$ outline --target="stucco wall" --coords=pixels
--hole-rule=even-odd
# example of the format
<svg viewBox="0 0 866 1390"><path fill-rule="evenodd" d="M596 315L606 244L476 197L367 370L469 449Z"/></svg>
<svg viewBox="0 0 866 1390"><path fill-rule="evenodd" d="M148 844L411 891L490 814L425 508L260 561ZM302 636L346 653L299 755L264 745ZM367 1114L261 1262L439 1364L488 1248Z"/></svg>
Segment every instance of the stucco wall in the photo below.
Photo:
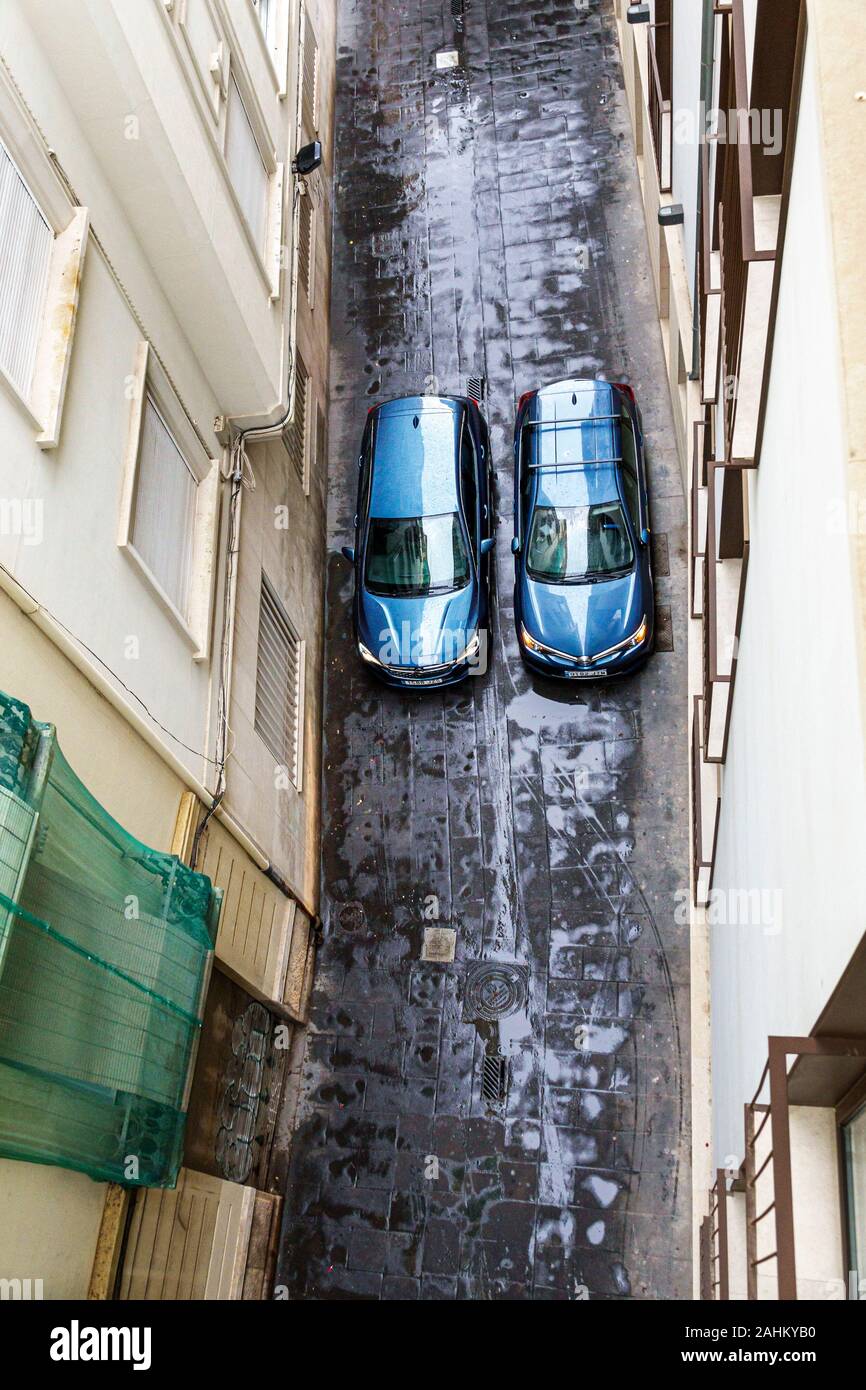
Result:
<svg viewBox="0 0 866 1390"><path fill-rule="evenodd" d="M86 1297L99 1228L106 1185L94 1181L82 1174L59 1168L0 1159L0 1210L4 1214L0 1226L0 1279L42 1280L42 1294L45 1299L82 1299Z"/></svg>

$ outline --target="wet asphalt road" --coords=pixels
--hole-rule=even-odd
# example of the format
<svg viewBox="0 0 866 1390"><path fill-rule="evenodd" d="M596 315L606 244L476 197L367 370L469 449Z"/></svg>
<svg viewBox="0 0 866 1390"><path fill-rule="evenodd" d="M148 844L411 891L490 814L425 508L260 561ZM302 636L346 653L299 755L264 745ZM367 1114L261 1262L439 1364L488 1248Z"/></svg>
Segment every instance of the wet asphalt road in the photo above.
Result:
<svg viewBox="0 0 866 1390"><path fill-rule="evenodd" d="M305 1060L277 1278L295 1299L689 1298L688 927L676 923L677 893L687 886L685 602L685 516L613 19L607 0L540 0L345 0L340 6L330 474L330 545L324 794L324 933ZM658 604L671 609L674 651L658 652L640 677L610 688L558 689L528 676L517 653L512 610L511 427L520 392L575 373L633 382L648 434ZM485 376L498 488L498 585L491 671L450 692L405 696L378 688L360 667L350 642L350 568L338 555L355 511L356 453L367 407L388 396L426 388L464 394L470 376ZM498 1029L509 1064L508 1100L498 1109L481 1098L481 1061L497 1025L471 1019L475 962L510 965L517 1010ZM422 963L422 937L438 907L439 925L457 928L455 964ZM457 50L459 67L436 71L436 51Z"/></svg>

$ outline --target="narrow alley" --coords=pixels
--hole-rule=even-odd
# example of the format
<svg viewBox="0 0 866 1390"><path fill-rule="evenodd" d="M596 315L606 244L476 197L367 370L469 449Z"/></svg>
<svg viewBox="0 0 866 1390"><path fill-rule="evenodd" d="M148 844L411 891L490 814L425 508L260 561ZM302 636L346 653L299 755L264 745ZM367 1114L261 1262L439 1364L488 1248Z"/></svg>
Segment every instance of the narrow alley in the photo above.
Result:
<svg viewBox="0 0 866 1390"><path fill-rule="evenodd" d="M304 1064L277 1276L291 1299L678 1299L691 1297L688 955L688 873L685 508L612 9L554 0L345 0L338 35L324 797L323 938ZM606 687L556 689L524 671L515 638L512 599L512 432L517 398L530 388L575 375L631 382L643 412L648 448L658 628L657 652L639 677ZM393 395L428 391L466 395L473 377L484 379L497 485L496 595L489 670L455 689L415 696L380 688L359 664L351 634L351 568L338 552L352 532L359 442L368 407ZM492 1038L507 1059L502 1101L482 1095L483 1061ZM422 960L425 929L456 929L455 961Z"/></svg>

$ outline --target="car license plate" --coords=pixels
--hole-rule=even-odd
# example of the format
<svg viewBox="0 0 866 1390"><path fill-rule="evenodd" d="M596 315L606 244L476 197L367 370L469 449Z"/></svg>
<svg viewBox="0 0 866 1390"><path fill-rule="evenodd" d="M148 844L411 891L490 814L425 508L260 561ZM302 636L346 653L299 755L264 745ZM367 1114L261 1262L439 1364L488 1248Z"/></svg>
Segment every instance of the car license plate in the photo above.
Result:
<svg viewBox="0 0 866 1390"><path fill-rule="evenodd" d="M607 667L594 670L574 670L566 672L567 677L571 679L595 679L604 677L608 675Z"/></svg>
<svg viewBox="0 0 866 1390"><path fill-rule="evenodd" d="M428 679L422 679L413 681L413 685L421 687L439 686L443 683L443 678L432 678Z"/></svg>

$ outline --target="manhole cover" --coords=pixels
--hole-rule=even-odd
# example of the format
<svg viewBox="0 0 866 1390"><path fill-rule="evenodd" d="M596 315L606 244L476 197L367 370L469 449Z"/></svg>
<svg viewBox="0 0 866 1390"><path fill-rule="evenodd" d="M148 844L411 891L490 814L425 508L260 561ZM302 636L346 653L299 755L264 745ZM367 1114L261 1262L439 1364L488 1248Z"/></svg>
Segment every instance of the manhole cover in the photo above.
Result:
<svg viewBox="0 0 866 1390"><path fill-rule="evenodd" d="M655 643L655 649L660 652L672 652L674 648L672 618L670 605L657 605L656 610Z"/></svg>
<svg viewBox="0 0 866 1390"><path fill-rule="evenodd" d="M338 919L341 927L346 931L355 932L362 930L366 924L366 916L363 904L357 901L350 901L341 907L338 914Z"/></svg>
<svg viewBox="0 0 866 1390"><path fill-rule="evenodd" d="M505 962L483 961L470 967L467 973L464 1000L464 1021L493 1021L511 1016L525 1006L528 992L528 974L524 967Z"/></svg>

